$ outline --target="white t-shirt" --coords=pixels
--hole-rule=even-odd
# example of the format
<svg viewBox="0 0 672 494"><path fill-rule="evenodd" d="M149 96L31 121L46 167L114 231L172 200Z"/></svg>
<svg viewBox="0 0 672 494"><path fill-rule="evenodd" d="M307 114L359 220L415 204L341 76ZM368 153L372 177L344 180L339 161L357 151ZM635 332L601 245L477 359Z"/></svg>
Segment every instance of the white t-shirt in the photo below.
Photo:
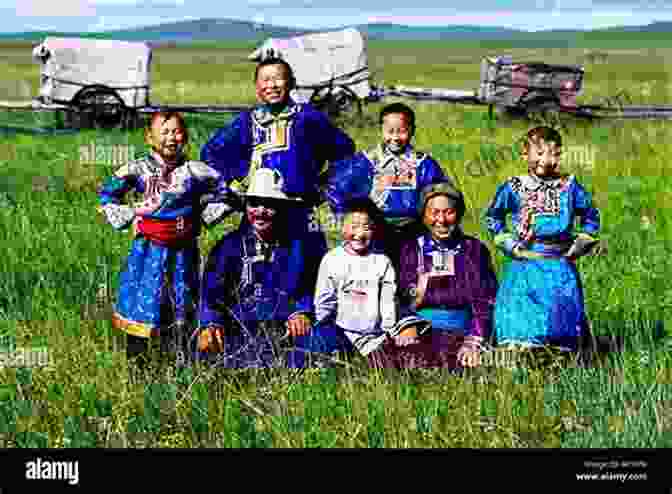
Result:
<svg viewBox="0 0 672 494"><path fill-rule="evenodd" d="M340 245L327 253L321 262L315 296L315 312L318 323L332 318L362 355L366 355L377 348L385 339L386 333L390 333L396 324L397 309L396 304L396 280L393 265L385 254L371 253L362 256L349 253Z"/></svg>

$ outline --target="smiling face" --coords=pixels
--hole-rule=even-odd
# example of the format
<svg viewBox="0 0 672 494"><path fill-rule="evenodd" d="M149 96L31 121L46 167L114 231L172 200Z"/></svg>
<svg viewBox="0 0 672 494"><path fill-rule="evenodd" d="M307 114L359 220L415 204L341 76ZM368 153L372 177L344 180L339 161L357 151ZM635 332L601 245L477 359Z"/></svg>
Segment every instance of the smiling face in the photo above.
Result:
<svg viewBox="0 0 672 494"><path fill-rule="evenodd" d="M367 253L372 242L375 229L368 214L363 211L356 211L345 215L342 233L344 241L344 248L350 253L357 255L363 255Z"/></svg>
<svg viewBox="0 0 672 494"><path fill-rule="evenodd" d="M145 140L162 159L167 162L174 162L180 157L187 140L185 129L177 117L172 117L167 121L160 117L154 119L151 126L145 133Z"/></svg>
<svg viewBox="0 0 672 494"><path fill-rule="evenodd" d="M528 143L522 154L523 158L527 160L529 172L540 178L551 178L558 175L558 170L561 154L561 147L552 141L547 142L542 138L528 139Z"/></svg>
<svg viewBox="0 0 672 494"><path fill-rule="evenodd" d="M290 87L290 75L283 65L278 64L276 65L267 65L260 68L257 75L256 84L256 95L259 103L275 105L281 103L286 103L289 97Z"/></svg>
<svg viewBox="0 0 672 494"><path fill-rule="evenodd" d="M270 240L273 235L273 227L278 214L278 206L272 201L251 197L247 199L246 212L247 218L252 227L259 237L265 240Z"/></svg>
<svg viewBox="0 0 672 494"><path fill-rule="evenodd" d="M388 148L393 152L399 152L403 150L406 145L410 142L412 135L412 129L409 121L406 115L402 113L389 113L383 118L382 129L382 133L383 141Z"/></svg>
<svg viewBox="0 0 672 494"><path fill-rule="evenodd" d="M449 238L458 223L458 212L453 203L449 198L443 195L438 195L431 198L427 203L424 213L423 221L425 225L430 231L434 240L444 240Z"/></svg>

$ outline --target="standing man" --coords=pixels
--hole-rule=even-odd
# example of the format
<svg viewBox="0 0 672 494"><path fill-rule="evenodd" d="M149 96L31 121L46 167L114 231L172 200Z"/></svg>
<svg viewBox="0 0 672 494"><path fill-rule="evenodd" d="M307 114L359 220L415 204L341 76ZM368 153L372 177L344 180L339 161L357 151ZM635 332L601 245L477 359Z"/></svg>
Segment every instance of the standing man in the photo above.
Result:
<svg viewBox="0 0 672 494"><path fill-rule="evenodd" d="M225 176L232 188L246 189L250 178L258 168L269 168L278 171L284 180L284 192L289 197L301 198L306 206L300 213L302 221L292 222L296 227L309 232L318 232L317 224L312 220L313 209L321 202L319 188L319 176L325 161L333 162L351 156L355 151L355 145L350 137L332 124L325 115L308 104L297 104L289 96L296 83L291 66L280 58L269 58L259 63L255 72L256 96L260 104L251 111L241 112L230 125L218 131L202 148L201 159ZM322 234L324 249L314 254L321 257L326 251L326 241Z"/></svg>

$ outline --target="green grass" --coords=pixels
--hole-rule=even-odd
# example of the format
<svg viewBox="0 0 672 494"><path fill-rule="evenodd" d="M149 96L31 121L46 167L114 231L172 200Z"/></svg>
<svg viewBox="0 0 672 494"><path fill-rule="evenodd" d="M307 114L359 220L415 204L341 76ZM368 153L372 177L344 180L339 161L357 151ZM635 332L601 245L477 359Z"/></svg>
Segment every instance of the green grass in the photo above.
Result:
<svg viewBox="0 0 672 494"><path fill-rule="evenodd" d="M109 162L82 163L80 146L132 146L142 151L142 133L92 132L60 136L0 135L0 245L0 335L11 335L16 347L47 347L52 365L48 368L0 368L0 445L14 447L199 447L630 447L670 447L672 426L670 407L671 358L660 331L670 327L672 261L668 257L672 230L668 219L672 202L669 161L672 132L666 122L588 123L569 121L563 135L568 146L595 150L595 163L564 163L590 189L601 214L608 254L579 261L589 317L597 335L624 334L629 348L600 369L480 369L460 378L434 370L395 373L369 371L362 358L343 368L294 374L288 371L235 371L214 373L198 367L179 373L168 363L159 361L143 382L129 383L123 343L105 314L111 300L103 300L102 312L83 317L83 308L95 306L99 286L109 281L112 294L131 241L129 233L118 233L96 216L96 186L117 167ZM487 122L480 108L414 103L418 125L416 146L433 154L464 191L468 207L464 230L485 240L495 253L480 224L480 217L501 181L526 169L510 152L511 144L529 128L525 122ZM152 100L161 102L251 103L253 64L237 59L248 51L238 46L156 52ZM472 46L454 54L453 46L371 43L369 54L378 82L467 89L477 83L480 55L503 50L528 59L532 50ZM626 88L637 102L670 102L668 74L657 59L615 52L608 63L590 65L586 79L586 102ZM377 104L365 107L365 124L345 121L345 128L361 149L378 142ZM38 67L25 64L10 50L3 53L0 65L10 77L4 87L25 79L37 90ZM190 117L192 158L211 133L231 117ZM0 114L5 123L30 127L55 125L52 114L35 121L31 114ZM232 220L203 235L200 246L205 254L236 223ZM579 61L584 51L535 51L537 55ZM211 64L189 65L189 59L211 57ZM487 145L504 151L488 162ZM494 260L500 273L504 259L497 253Z"/></svg>

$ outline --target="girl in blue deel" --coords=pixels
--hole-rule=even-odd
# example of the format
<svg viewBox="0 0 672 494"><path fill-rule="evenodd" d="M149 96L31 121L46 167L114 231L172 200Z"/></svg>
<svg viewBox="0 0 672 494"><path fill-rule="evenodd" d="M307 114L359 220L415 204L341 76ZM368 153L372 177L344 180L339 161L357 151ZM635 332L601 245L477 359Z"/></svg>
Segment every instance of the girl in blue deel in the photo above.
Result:
<svg viewBox="0 0 672 494"><path fill-rule="evenodd" d="M497 189L496 196L486 212L487 228L494 237L495 245L511 259L505 270L496 299L494 318L494 334L498 344L516 344L526 346L551 346L568 351L578 351L580 338L586 335L588 327L585 311L582 285L575 263L577 258L588 253L598 242L596 235L600 227L600 215L592 203L591 196L574 176L562 174L558 171L562 144L561 135L549 127L538 127L529 131L523 147L523 157L528 163L528 174L511 178ZM513 231L506 229L506 217L512 215ZM575 217L580 219L581 231L576 235L574 229Z"/></svg>

